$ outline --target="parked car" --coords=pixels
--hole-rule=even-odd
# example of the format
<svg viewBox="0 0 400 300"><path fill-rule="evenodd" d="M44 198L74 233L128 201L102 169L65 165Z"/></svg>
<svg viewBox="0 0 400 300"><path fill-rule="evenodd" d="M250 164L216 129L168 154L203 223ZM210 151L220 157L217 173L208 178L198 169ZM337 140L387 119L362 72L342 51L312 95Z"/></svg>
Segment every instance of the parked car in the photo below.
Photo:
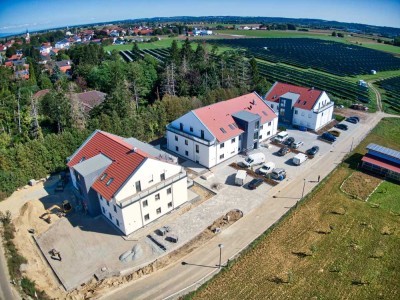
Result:
<svg viewBox="0 0 400 300"><path fill-rule="evenodd" d="M297 149L304 144L303 143L302 141L298 141L293 143L292 142L291 146L293 149Z"/></svg>
<svg viewBox="0 0 400 300"><path fill-rule="evenodd" d="M258 170L258 174L259 173L263 175L265 175L271 173L272 171L275 167L275 163L271 162L266 162L268 163L264 163Z"/></svg>
<svg viewBox="0 0 400 300"><path fill-rule="evenodd" d="M336 141L336 137L331 134L327 132L326 132L322 134L321 137L321 138L330 142L332 142Z"/></svg>
<svg viewBox="0 0 400 300"><path fill-rule="evenodd" d="M360 123L360 118L357 116L351 116L350 118L356 119L358 123L359 121Z"/></svg>
<svg viewBox="0 0 400 300"><path fill-rule="evenodd" d="M356 119L352 118L347 118L344 120L350 123L357 124L358 122Z"/></svg>
<svg viewBox="0 0 400 300"><path fill-rule="evenodd" d="M306 154L302 153L298 153L297 155L292 158L292 161L294 165L298 165L298 166L300 165L308 159L308 156Z"/></svg>
<svg viewBox="0 0 400 300"><path fill-rule="evenodd" d="M253 166L261 164L265 162L265 156L263 153L259 152L260 153L254 153L249 155L242 163L243 166L248 168Z"/></svg>
<svg viewBox="0 0 400 300"><path fill-rule="evenodd" d="M313 146L313 147L307 150L307 154L310 155L314 155L318 153L319 151L319 147L317 146Z"/></svg>
<svg viewBox="0 0 400 300"><path fill-rule="evenodd" d="M274 141L280 143L281 143L288 137L288 133L285 131L281 131L283 132L279 132L274 138Z"/></svg>
<svg viewBox="0 0 400 300"><path fill-rule="evenodd" d="M273 170L271 174L271 178L272 178L276 180L282 180L286 178L286 171L282 168L277 168Z"/></svg>
<svg viewBox="0 0 400 300"><path fill-rule="evenodd" d="M259 178L255 179L254 179L249 182L248 187L249 189L253 190L255 189L262 184L264 180Z"/></svg>
<svg viewBox="0 0 400 300"><path fill-rule="evenodd" d="M290 152L290 148L286 146L284 147L283 147L277 152L279 156L283 156Z"/></svg>
<svg viewBox="0 0 400 300"><path fill-rule="evenodd" d="M288 146L290 146L293 142L294 144L295 139L292 137L290 137L286 139L283 143L284 144Z"/></svg>
<svg viewBox="0 0 400 300"><path fill-rule="evenodd" d="M331 130L327 132L329 133L336 137L339 137L341 133L339 131L335 130Z"/></svg>
<svg viewBox="0 0 400 300"><path fill-rule="evenodd" d="M348 130L348 126L346 124L338 123L340 124L336 124L335 127L336 128L340 129L345 131Z"/></svg>

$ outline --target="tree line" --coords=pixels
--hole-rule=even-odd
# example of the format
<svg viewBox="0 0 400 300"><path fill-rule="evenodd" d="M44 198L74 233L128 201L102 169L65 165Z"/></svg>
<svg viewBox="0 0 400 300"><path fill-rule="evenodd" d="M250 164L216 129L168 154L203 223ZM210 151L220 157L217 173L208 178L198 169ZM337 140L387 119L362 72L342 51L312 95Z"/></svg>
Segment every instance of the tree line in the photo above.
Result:
<svg viewBox="0 0 400 300"><path fill-rule="evenodd" d="M212 48L203 43L194 44L187 40L179 44L174 40L169 50L169 54L163 63L148 55L142 56L138 55L136 60L129 63L124 62L115 50L110 54L105 53L101 45L94 44L73 46L64 53L73 61L72 75L70 79L56 68L48 75L28 52L28 61L31 65L30 79L26 81L15 80L9 68L0 68L0 198L4 198L18 187L27 183L29 179L43 177L48 173L60 171L65 168L66 160L93 130L98 129L126 137L131 136L146 142L163 136L168 123L191 110L220 101L235 97L254 90L262 94L268 90L270 84L260 77L255 59L247 60L241 52L233 51L220 52L216 46ZM104 103L85 114L75 94L85 91L95 89L107 94ZM48 93L39 100L32 96L35 92L44 88L49 89ZM131 52L138 53L136 43Z"/></svg>

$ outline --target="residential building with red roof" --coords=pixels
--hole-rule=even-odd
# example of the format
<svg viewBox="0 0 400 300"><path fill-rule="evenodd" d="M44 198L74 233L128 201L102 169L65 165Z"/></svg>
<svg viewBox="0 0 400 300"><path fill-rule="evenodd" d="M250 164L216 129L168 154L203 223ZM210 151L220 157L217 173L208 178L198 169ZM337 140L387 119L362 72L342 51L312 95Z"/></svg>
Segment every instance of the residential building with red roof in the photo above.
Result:
<svg viewBox="0 0 400 300"><path fill-rule="evenodd" d="M183 168L176 163L176 159L170 155L147 144L132 138L124 138L96 129L68 160L67 165L70 171L71 180L77 197L84 210L92 216L102 215L125 235L129 234L177 208L186 202L188 198L187 183L187 175Z"/></svg>
<svg viewBox="0 0 400 300"><path fill-rule="evenodd" d="M167 148L185 158L189 159L209 168L214 166L232 157L241 152L250 151L259 147L261 142L276 134L277 130L278 118L276 114L262 99L257 93L253 92L239 97L217 103L197 109L191 111L167 125Z"/></svg>
<svg viewBox="0 0 400 300"><path fill-rule="evenodd" d="M265 97L266 103L279 115L279 122L291 124L297 127L316 131L323 127L332 121L334 104L329 98L325 91L318 90L313 88L306 88L284 83L276 82L268 92Z"/></svg>
<svg viewBox="0 0 400 300"><path fill-rule="evenodd" d="M366 147L368 151L362 159L361 167L366 170L370 172L377 174L385 178L400 182L400 152L392 149L381 146L376 144L371 143Z"/></svg>
<svg viewBox="0 0 400 300"><path fill-rule="evenodd" d="M95 107L103 103L107 94L103 93L99 91L94 90L92 91L88 91L76 94L78 100L82 107L84 112L88 113Z"/></svg>

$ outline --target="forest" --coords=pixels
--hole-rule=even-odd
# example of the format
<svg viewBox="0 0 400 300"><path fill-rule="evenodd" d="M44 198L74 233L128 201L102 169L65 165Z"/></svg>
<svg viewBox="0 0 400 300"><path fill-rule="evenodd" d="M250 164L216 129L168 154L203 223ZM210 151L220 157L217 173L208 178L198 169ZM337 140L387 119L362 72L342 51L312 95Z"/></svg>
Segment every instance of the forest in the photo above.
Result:
<svg viewBox="0 0 400 300"><path fill-rule="evenodd" d="M169 58L164 62L160 62L149 56L145 56L128 63L124 62L116 51L107 54L98 44L76 45L58 54L64 59L72 60L72 74L68 76L55 67L50 75L38 61L38 50L28 44L21 47L27 62L30 66L30 80L16 80L10 68L0 67L0 199L7 197L17 188L26 185L29 180L42 178L49 174L66 169L66 160L95 128L126 137L133 137L148 142L164 136L166 124L189 111L199 107L235 97L254 90L263 95L271 85L259 75L255 59L247 59L238 51L226 51L221 53L216 46L212 47L202 42L195 44L186 40L181 42L174 41L169 49ZM97 90L107 94L103 103L86 114L74 94L90 90ZM40 98L34 97L35 92L49 88L49 93ZM139 50L136 43L132 49L133 54Z"/></svg>

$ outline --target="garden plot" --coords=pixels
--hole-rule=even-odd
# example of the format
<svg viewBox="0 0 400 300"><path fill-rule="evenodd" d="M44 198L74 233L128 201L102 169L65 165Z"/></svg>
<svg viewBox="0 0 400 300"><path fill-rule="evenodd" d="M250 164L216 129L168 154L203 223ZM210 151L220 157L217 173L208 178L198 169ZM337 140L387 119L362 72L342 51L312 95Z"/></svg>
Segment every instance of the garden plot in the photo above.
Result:
<svg viewBox="0 0 400 300"><path fill-rule="evenodd" d="M345 180L341 186L341 190L345 193L351 196L364 201L371 195L377 187L382 181L382 180L371 175L360 172L354 172Z"/></svg>

